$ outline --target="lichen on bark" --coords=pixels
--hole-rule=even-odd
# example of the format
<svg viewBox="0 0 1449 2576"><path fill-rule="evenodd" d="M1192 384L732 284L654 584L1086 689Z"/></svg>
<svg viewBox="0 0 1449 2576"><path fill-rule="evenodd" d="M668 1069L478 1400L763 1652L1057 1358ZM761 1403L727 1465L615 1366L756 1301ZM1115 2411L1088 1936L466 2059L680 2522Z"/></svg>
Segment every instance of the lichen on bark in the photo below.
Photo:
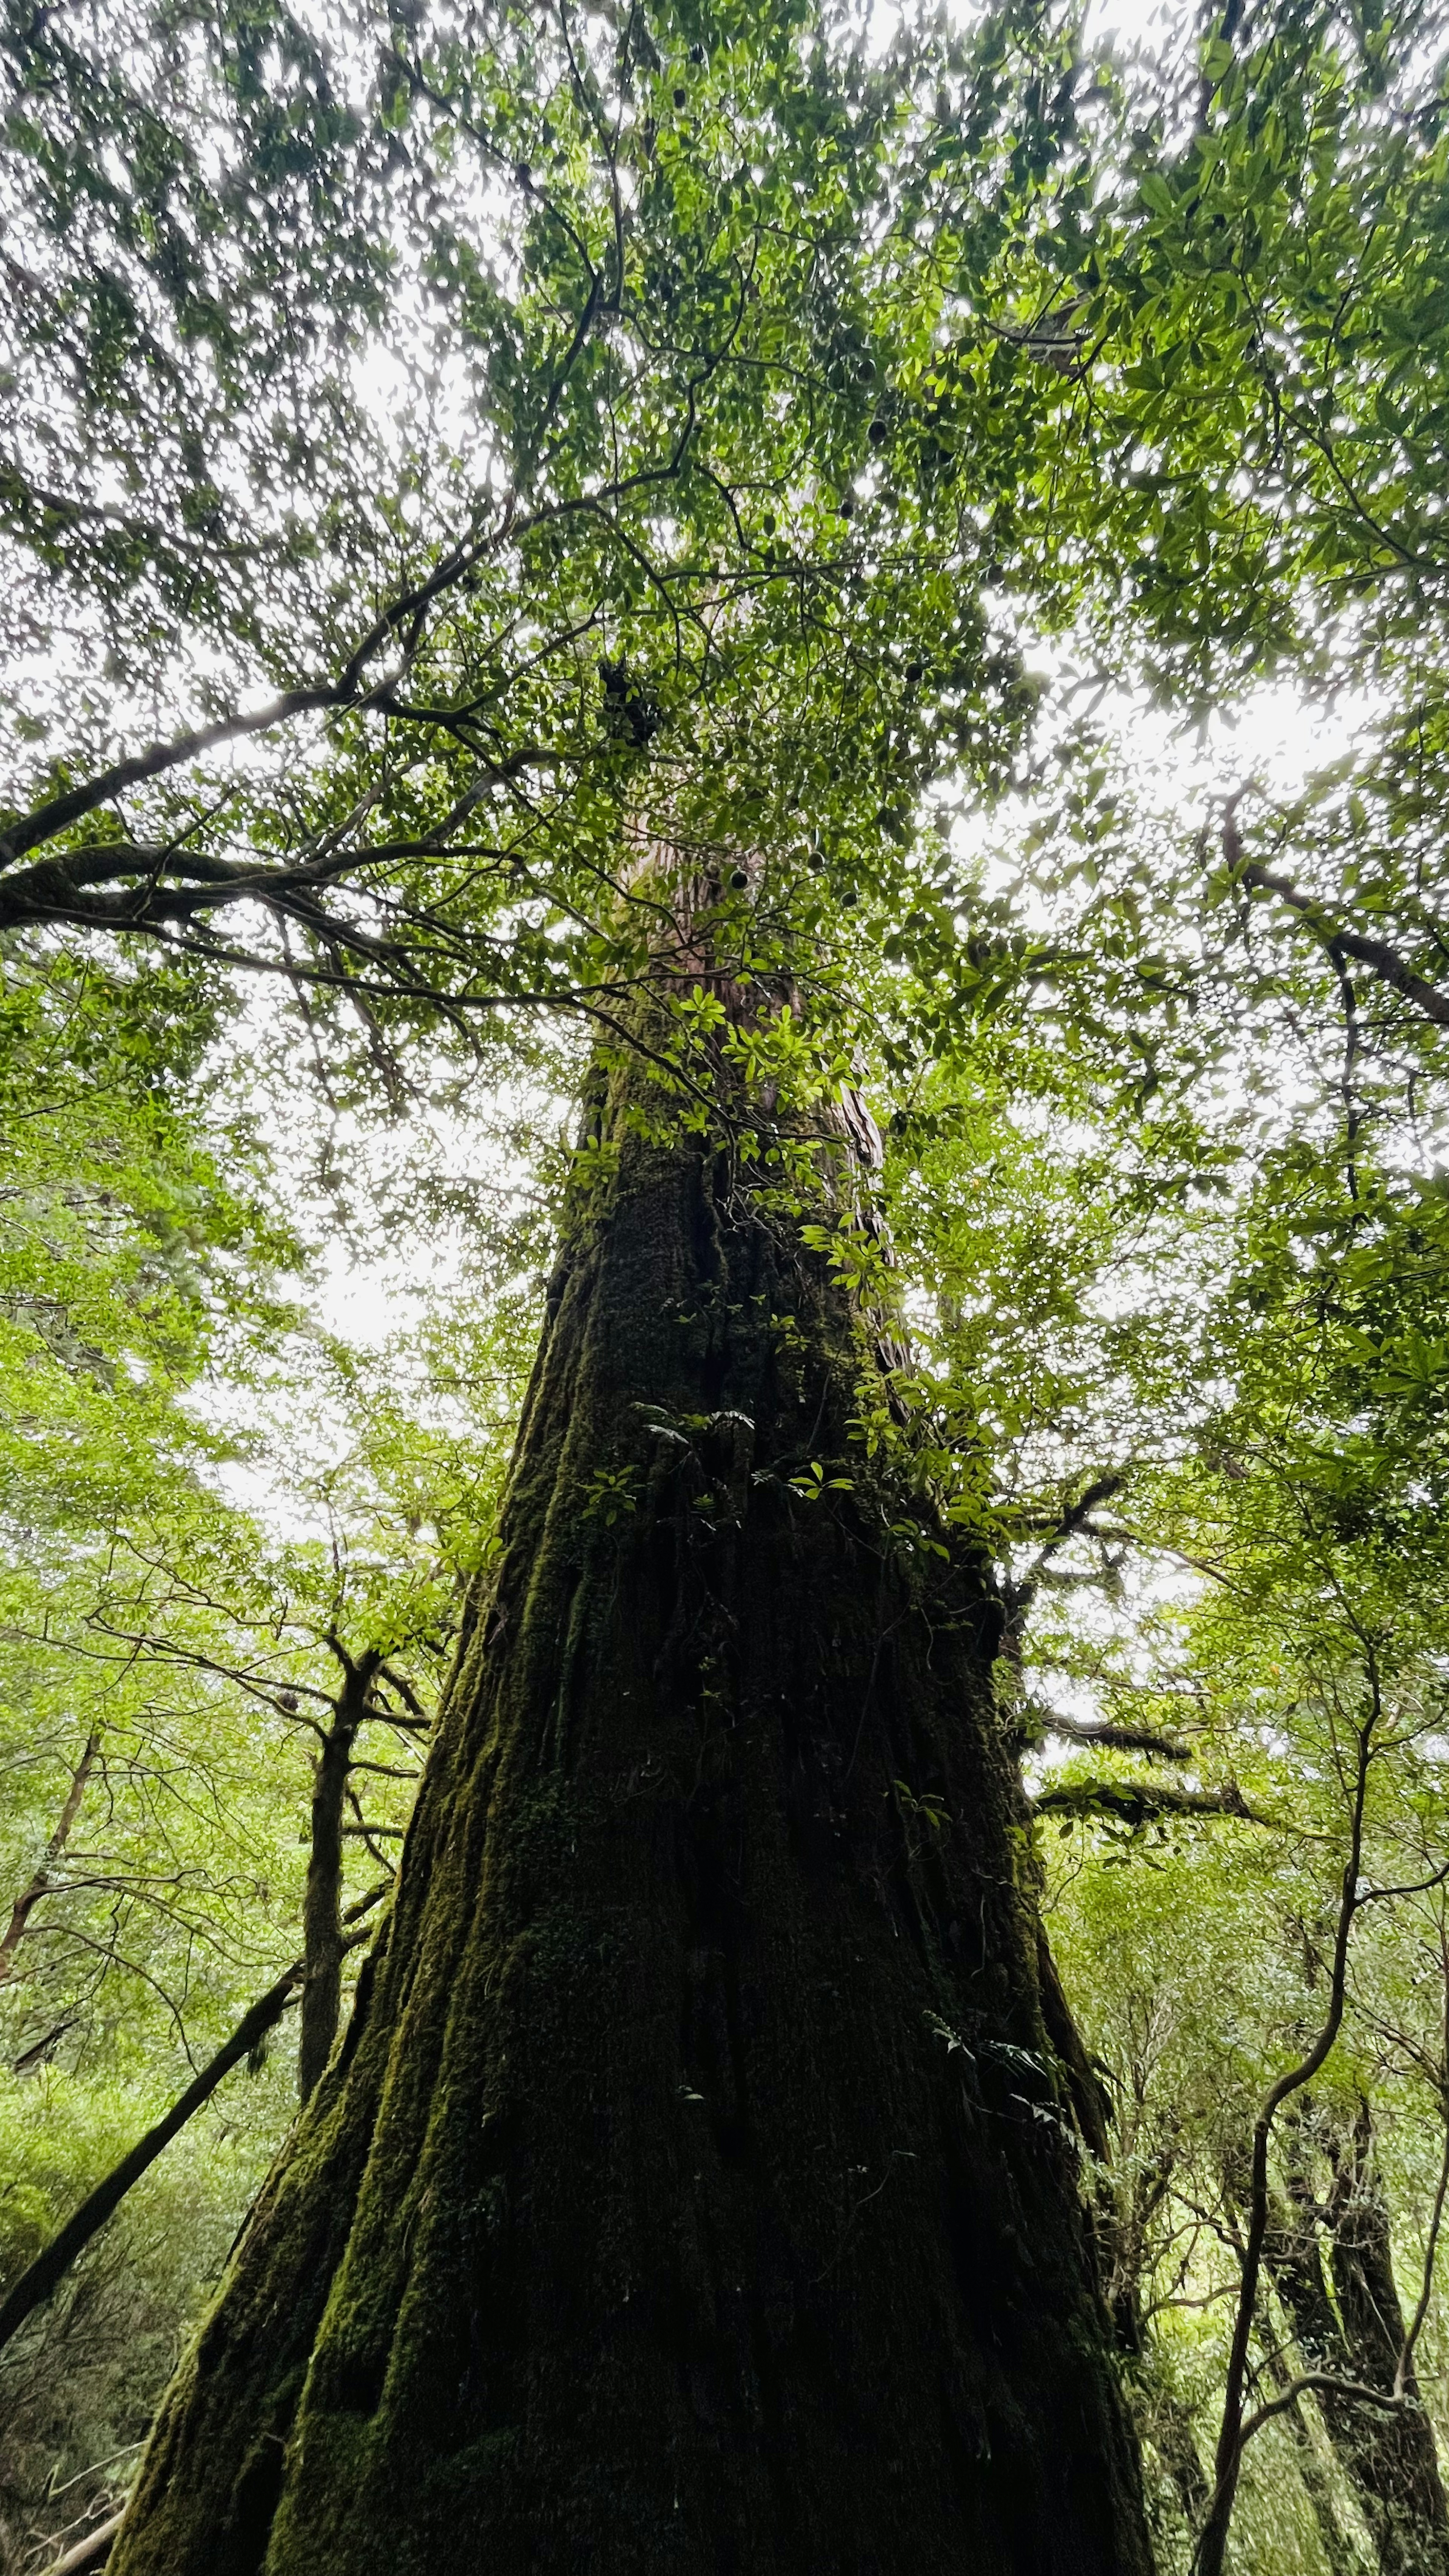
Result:
<svg viewBox="0 0 1449 2576"><path fill-rule="evenodd" d="M644 1132L638 1074L616 1067L597 1105L608 1177L566 1230L490 1571L478 1594L408 1838L396 1893L343 2045L262 2192L219 2298L163 2409L114 2560L114 2576L565 2576L720 2571L722 2576L1148 2576L1139 2486L1076 2179L1068 2086L1044 2022L1024 1807L988 1686L1000 1613L980 1554L903 1507L891 1467L852 1446L870 1338L830 1265L709 1138ZM812 1460L848 1480L806 1498Z"/></svg>

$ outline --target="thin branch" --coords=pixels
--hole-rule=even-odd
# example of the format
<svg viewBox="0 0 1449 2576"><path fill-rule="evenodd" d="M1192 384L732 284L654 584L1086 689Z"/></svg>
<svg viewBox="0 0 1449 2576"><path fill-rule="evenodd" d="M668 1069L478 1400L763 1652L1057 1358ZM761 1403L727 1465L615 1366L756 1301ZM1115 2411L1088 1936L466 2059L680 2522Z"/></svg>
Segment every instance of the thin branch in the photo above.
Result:
<svg viewBox="0 0 1449 2576"><path fill-rule="evenodd" d="M9 1980L15 1955L35 1907L50 1890L53 1868L65 1848L80 1808L100 1742L99 1732L92 1730L71 1780L61 1813L32 1879L15 1901L5 1933L0 1939L0 1985Z"/></svg>

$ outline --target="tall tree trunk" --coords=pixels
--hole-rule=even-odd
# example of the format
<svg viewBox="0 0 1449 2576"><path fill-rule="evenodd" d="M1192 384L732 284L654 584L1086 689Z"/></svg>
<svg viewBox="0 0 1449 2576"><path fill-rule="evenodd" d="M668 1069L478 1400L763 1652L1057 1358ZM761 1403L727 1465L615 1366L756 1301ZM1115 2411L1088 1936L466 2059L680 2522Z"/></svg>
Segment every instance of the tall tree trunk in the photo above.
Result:
<svg viewBox="0 0 1449 2576"><path fill-rule="evenodd" d="M1404 2339L1403 2320L1393 2276L1387 2214L1369 2165L1370 2134L1366 2107L1353 2140L1340 2141L1328 2204L1320 2211L1302 2151L1289 2164L1287 2202L1280 2205L1264 2246L1268 2267L1301 2349L1311 2368L1391 2391ZM1380 2576L1449 2576L1449 2522L1430 2424L1411 2373L1406 2392L1414 2402L1394 2415L1324 2389L1317 2401L1332 2446L1372 2534ZM1327 2221L1332 2294L1323 2261L1322 2221Z"/></svg>
<svg viewBox="0 0 1449 2576"><path fill-rule="evenodd" d="M707 1144L640 1136L638 1075L614 1075L598 1107L615 1177L571 1227L554 1280L490 1577L480 1594L431 1753L394 1900L343 2045L258 2201L221 2296L162 2412L116 2552L115 2576L605 2576L835 2576L1148 2576L1139 2481L1077 2187L1066 2087L1043 2020L1027 1816L987 1687L1000 1616L979 1556L921 1521L907 1489L850 1442L850 1419L882 1393L866 1331L822 1258ZM813 1459L853 1482L809 1501L792 1486Z"/></svg>

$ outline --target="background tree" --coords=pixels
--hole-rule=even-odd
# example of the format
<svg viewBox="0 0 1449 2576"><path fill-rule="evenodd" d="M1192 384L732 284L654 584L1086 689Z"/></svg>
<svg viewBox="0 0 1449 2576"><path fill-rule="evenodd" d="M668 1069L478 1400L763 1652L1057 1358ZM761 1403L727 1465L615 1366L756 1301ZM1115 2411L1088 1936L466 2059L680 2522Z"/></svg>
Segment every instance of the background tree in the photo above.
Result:
<svg viewBox="0 0 1449 2576"><path fill-rule="evenodd" d="M385 1882L400 1829L421 1722L399 1694L428 1692L448 1651L460 1584L491 1522L490 1410L512 1411L517 1320L477 1288L471 1265L500 1259L513 1218L487 1232L475 1203L455 1290L376 1352L321 1327L319 1264L277 1212L277 1175L257 1122L270 1084L265 1063L222 1074L235 1026L205 980L9 959L3 1216L6 1572L0 1625L6 1777L3 1984L4 2277L7 2290L301 1951L310 1787L308 1707L331 1719L339 1665L326 1633L386 1656L396 1679L386 1740L360 1743L339 1825L348 1883L332 1892L347 1913ZM5 2350L5 2550L24 2565L28 2539L104 2509L113 2452L123 2473L174 2357L180 2321L217 2265L287 2113L295 2060L284 2045L226 2091L126 2204L111 2233ZM438 1208L439 1245L469 1196L458 1172ZM415 1138L409 1158L414 1206L430 1187ZM528 1305L527 1244L518 1236L519 1311ZM361 1150L353 1157L353 1202L367 1212ZM373 1219L398 1181L374 1172Z"/></svg>

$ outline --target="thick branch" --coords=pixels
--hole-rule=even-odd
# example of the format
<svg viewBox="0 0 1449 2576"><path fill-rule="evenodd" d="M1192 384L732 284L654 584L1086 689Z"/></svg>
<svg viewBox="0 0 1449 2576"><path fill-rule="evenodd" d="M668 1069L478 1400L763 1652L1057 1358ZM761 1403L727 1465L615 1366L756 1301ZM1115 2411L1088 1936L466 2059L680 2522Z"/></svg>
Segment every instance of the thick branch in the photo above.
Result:
<svg viewBox="0 0 1449 2576"><path fill-rule="evenodd" d="M520 517L510 496L497 525L485 536L462 541L420 582L401 593L378 615L336 679L283 692L260 709L219 719L211 725L185 731L99 773L14 820L0 835L0 871L136 786L173 771L228 743L263 734L307 713L375 708L398 719L410 712L396 700L397 673L386 673L370 688L364 685L368 668L391 642L399 645L405 661L417 652L430 610L502 544L548 522L583 514L615 526L605 505L677 477L695 430L692 390L683 426L667 458L596 491L568 495ZM82 927L147 927L153 915L144 910L121 919L99 897L79 904L79 886L105 882L148 863L132 845L120 841L113 866L103 864L104 843L78 854L78 874L68 882L66 856L0 882L0 927L60 916ZM500 777L535 764L540 755L532 748L501 767ZM250 886L207 896L211 905L259 888ZM423 720L446 722L446 711L426 712ZM204 872L186 862L194 878Z"/></svg>
<svg viewBox="0 0 1449 2576"><path fill-rule="evenodd" d="M1261 1824L1267 1821L1250 1808L1236 1784L1230 1781L1221 1791L1181 1791L1156 1783L1126 1783L1097 1778L1044 1790L1033 1801L1035 1813L1077 1816L1107 1815L1136 1829L1155 1819L1174 1816L1222 1816Z"/></svg>
<svg viewBox="0 0 1449 2576"><path fill-rule="evenodd" d="M1008 1615L1008 1638L1016 1640L1018 1655L1027 1617L1054 1554L1071 1539L1090 1527L1090 1517L1096 1507L1119 1493L1127 1480L1125 1471L1109 1471L1089 1484L1077 1501L1065 1507L1048 1526L1035 1558L1019 1580L1006 1579L1003 1586Z"/></svg>
<svg viewBox="0 0 1449 2576"><path fill-rule="evenodd" d="M1336 961L1344 957L1366 967L1380 980L1412 1002L1436 1026L1449 1027L1449 996L1413 969L1399 951L1385 941L1343 926L1320 900L1296 886L1290 878L1244 858L1235 823L1229 817L1224 826L1224 851L1242 884L1252 890L1272 893L1300 915Z"/></svg>
<svg viewBox="0 0 1449 2576"><path fill-rule="evenodd" d="M18 859L130 788L200 757L223 744L274 729L299 714L343 704L354 691L345 683L288 691L252 714L237 714L200 729L186 732L116 765L35 809L0 835L0 866Z"/></svg>
<svg viewBox="0 0 1449 2576"><path fill-rule="evenodd" d="M1243 2421L1238 2437L1239 2451L1263 2426L1295 2405L1304 2393L1332 2394L1370 2405L1391 2413L1402 2411L1405 2401L1392 2393L1361 2382L1322 2372L1306 2372L1295 2378L1274 2398L1265 2402Z"/></svg>
<svg viewBox="0 0 1449 2576"><path fill-rule="evenodd" d="M1138 1752L1151 1757L1176 1763L1184 1763L1192 1759L1192 1748L1175 1738L1165 1736L1153 1730L1109 1722L1087 1723L1076 1721L1054 1711L1037 1710L1037 1714L1046 1732L1078 1744L1125 1752Z"/></svg>
<svg viewBox="0 0 1449 2576"><path fill-rule="evenodd" d="M64 2553L44 2571L44 2576L79 2576L79 2571L97 2566L109 2552L112 2543L118 2534L125 2510L122 2506Z"/></svg>

